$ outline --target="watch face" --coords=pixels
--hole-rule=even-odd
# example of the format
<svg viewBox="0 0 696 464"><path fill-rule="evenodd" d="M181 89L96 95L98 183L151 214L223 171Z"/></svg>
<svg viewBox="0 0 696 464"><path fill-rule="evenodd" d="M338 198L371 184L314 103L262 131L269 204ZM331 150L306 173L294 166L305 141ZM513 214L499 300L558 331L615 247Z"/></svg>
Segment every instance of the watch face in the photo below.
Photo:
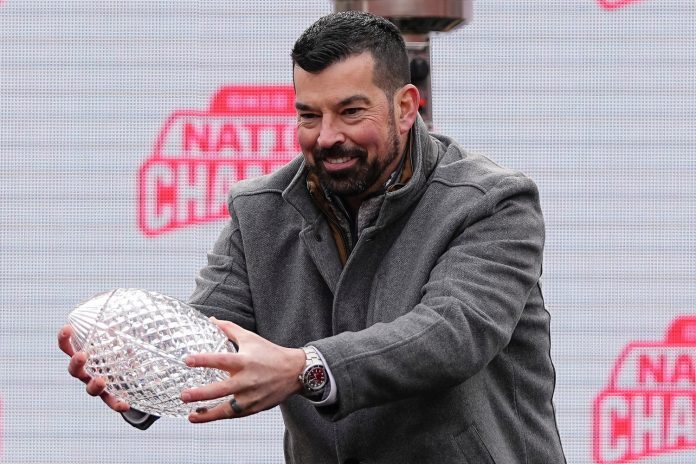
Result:
<svg viewBox="0 0 696 464"><path fill-rule="evenodd" d="M325 369L321 366L313 366L306 371L304 377L304 384L308 390L318 390L324 387L326 383L327 378Z"/></svg>

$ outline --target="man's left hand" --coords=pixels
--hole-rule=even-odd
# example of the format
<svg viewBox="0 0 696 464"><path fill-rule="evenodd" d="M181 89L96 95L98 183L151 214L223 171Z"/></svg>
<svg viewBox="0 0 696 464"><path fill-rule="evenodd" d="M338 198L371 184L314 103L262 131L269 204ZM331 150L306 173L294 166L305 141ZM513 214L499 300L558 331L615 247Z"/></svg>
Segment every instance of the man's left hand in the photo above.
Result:
<svg viewBox="0 0 696 464"><path fill-rule="evenodd" d="M181 398L185 403L204 400L211 400L234 394L234 408L230 402L225 402L207 410L191 413L188 418L191 423L202 423L225 419L248 416L274 407L302 389L298 377L305 365L305 355L303 349L281 347L229 321L222 321L210 318L239 348L238 353L203 353L188 356L185 361L189 367L203 367L220 369L228 372L231 376L223 381L182 391Z"/></svg>

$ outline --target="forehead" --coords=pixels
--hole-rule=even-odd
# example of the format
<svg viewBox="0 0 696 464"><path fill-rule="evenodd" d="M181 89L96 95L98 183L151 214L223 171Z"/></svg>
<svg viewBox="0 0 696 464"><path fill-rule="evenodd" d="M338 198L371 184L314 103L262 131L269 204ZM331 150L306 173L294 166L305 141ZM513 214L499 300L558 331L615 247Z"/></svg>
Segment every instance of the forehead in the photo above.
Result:
<svg viewBox="0 0 696 464"><path fill-rule="evenodd" d="M374 72L374 61L370 53L357 54L332 64L318 73L310 73L296 66L293 70L294 83L297 103L309 106L316 106L334 104L360 94L370 100L378 100L383 93L381 89L375 85L373 78Z"/></svg>

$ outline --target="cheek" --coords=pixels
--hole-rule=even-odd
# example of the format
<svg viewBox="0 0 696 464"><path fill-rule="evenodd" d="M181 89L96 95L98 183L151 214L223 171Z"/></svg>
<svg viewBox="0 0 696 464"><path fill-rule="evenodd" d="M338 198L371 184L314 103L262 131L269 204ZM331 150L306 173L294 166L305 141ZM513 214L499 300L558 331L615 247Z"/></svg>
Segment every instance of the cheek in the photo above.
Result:
<svg viewBox="0 0 696 464"><path fill-rule="evenodd" d="M385 136L378 131L371 128L362 128L362 129L351 134L350 138L352 142L367 151L371 156L375 156L384 150L386 141Z"/></svg>
<svg viewBox="0 0 696 464"><path fill-rule="evenodd" d="M297 128L297 140L302 152L306 155L311 153L316 143L317 135L314 133L315 131L305 128Z"/></svg>

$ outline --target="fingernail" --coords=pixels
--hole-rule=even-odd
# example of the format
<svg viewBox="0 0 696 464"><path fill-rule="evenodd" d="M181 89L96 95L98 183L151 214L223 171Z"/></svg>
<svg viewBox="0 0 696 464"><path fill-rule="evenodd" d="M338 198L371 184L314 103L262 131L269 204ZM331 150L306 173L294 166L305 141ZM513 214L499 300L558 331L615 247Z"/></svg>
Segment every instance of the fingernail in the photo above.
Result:
<svg viewBox="0 0 696 464"><path fill-rule="evenodd" d="M190 401L191 397L189 393L187 392L182 392L181 396L181 400L184 402L186 402Z"/></svg>
<svg viewBox="0 0 696 464"><path fill-rule="evenodd" d="M191 357L187 357L185 360L185 364L190 367L194 367L195 365L195 359Z"/></svg>

